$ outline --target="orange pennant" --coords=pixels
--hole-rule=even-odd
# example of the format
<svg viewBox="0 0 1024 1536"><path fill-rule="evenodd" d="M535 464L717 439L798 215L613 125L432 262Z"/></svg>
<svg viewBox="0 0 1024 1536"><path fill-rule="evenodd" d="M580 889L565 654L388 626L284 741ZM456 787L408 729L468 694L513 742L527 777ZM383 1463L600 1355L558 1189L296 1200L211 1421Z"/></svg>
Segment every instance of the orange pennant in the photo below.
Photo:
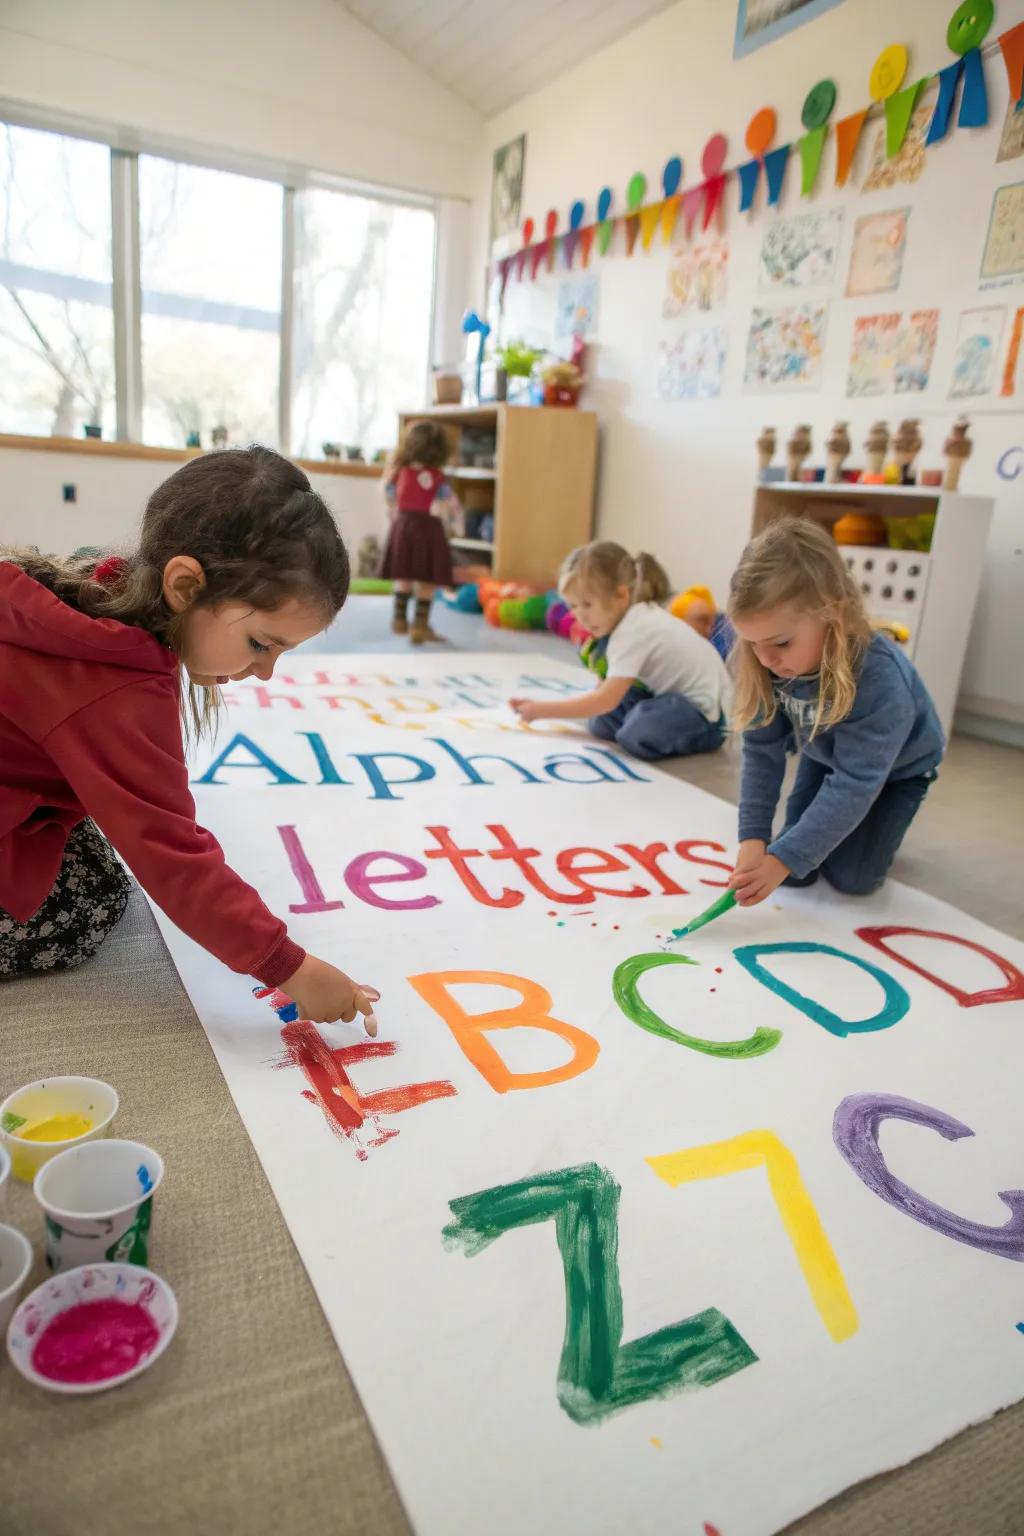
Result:
<svg viewBox="0 0 1024 1536"><path fill-rule="evenodd" d="M654 203L640 210L640 218L642 243L644 250L649 250L660 219L663 207L663 203Z"/></svg>
<svg viewBox="0 0 1024 1536"><path fill-rule="evenodd" d="M667 244L671 242L675 227L681 200L679 194L666 198L661 208L661 224L664 242Z"/></svg>
<svg viewBox="0 0 1024 1536"><path fill-rule="evenodd" d="M626 251L627 257L632 256L639 231L640 220L638 214L628 214L624 220L626 235Z"/></svg>
<svg viewBox="0 0 1024 1536"><path fill-rule="evenodd" d="M1024 21L1003 34L998 39L1006 67L1010 90L1010 98L1012 103L1020 103L1024 95Z"/></svg>
<svg viewBox="0 0 1024 1536"><path fill-rule="evenodd" d="M842 186L846 183L868 110L866 108L837 122L835 126L836 131L837 153L835 181L837 186Z"/></svg>
<svg viewBox="0 0 1024 1536"><path fill-rule="evenodd" d="M580 230L580 247L583 267L588 268L591 252L595 231L595 226L589 226Z"/></svg>

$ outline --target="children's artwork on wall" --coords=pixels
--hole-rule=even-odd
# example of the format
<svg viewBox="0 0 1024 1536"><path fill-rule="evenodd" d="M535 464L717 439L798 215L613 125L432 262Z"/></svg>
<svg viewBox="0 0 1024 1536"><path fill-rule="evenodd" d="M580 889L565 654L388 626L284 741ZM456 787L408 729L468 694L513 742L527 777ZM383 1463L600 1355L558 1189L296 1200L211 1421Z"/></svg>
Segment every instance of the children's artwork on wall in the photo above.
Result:
<svg viewBox="0 0 1024 1536"><path fill-rule="evenodd" d="M518 231L521 219L526 137L522 135L494 151L493 162L490 226L491 245Z"/></svg>
<svg viewBox="0 0 1024 1536"><path fill-rule="evenodd" d="M706 399L719 397L728 339L728 329L723 325L690 328L671 341L663 340L660 345L660 359L657 385L659 397L664 400Z"/></svg>
<svg viewBox="0 0 1024 1536"><path fill-rule="evenodd" d="M856 320L849 367L847 393L848 397L867 397L888 394L921 393L927 388L936 344L939 313L935 308L903 314L895 313L860 317Z"/></svg>
<svg viewBox="0 0 1024 1536"><path fill-rule="evenodd" d="M843 0L737 0L737 19L734 46L734 57L741 57L773 41L840 4Z"/></svg>
<svg viewBox="0 0 1024 1536"><path fill-rule="evenodd" d="M1024 181L999 188L994 195L987 238L982 261L981 280L1005 278L1024 273Z"/></svg>
<svg viewBox="0 0 1024 1536"><path fill-rule="evenodd" d="M842 228L842 213L839 209L825 212L814 212L777 220L767 226L761 247L759 270L759 285L762 290L775 290L781 288L822 287L831 286L835 273Z"/></svg>
<svg viewBox="0 0 1024 1536"><path fill-rule="evenodd" d="M557 341L564 341L575 336L592 337L597 326L599 279L593 272L562 280L559 284L555 316L554 334Z"/></svg>
<svg viewBox="0 0 1024 1536"><path fill-rule="evenodd" d="M720 238L711 238L692 245L680 245L673 250L668 266L663 311L664 318L671 319L692 311L706 312L722 306L725 301L729 247L728 242Z"/></svg>
<svg viewBox="0 0 1024 1536"><path fill-rule="evenodd" d="M744 385L751 391L811 390L820 387L827 313L827 306L807 303L776 310L754 307L748 338Z"/></svg>
<svg viewBox="0 0 1024 1536"><path fill-rule="evenodd" d="M905 250L910 208L900 208L881 213L866 215L857 220L854 231L846 293L848 297L865 296L898 289Z"/></svg>
<svg viewBox="0 0 1024 1536"><path fill-rule="evenodd" d="M735 807L562 723L516 723L509 696L572 697L594 682L582 667L523 655L287 656L268 687L251 678L229 687L221 734L191 758L197 814L302 945L380 991L378 1035L302 1019L286 997L232 973L157 916L418 1536L621 1531L768 1536L854 1483L900 1465L1020 1399L1024 1199L1018 1084L1024 1074L1024 947L942 902L890 880L876 897L842 898L823 883L729 913L688 937L676 934L721 896L737 853Z"/></svg>
<svg viewBox="0 0 1024 1536"><path fill-rule="evenodd" d="M902 146L896 155L890 159L887 155L886 124L877 127L871 150L869 166L861 188L863 192L891 189L900 183L910 184L919 180L925 168L926 156L925 142L934 109L934 102L929 98L926 103L915 106Z"/></svg>
<svg viewBox="0 0 1024 1536"><path fill-rule="evenodd" d="M964 311L960 318L950 395L954 398L967 398L990 394L995 385L998 356L1007 311L1002 307L979 307Z"/></svg>
<svg viewBox="0 0 1024 1536"><path fill-rule="evenodd" d="M1014 316L1008 348L1002 374L999 393L1002 398L1013 398L1017 396L1024 396L1024 306L1017 308Z"/></svg>
<svg viewBox="0 0 1024 1536"><path fill-rule="evenodd" d="M1008 161L1024 155L1024 105L1014 103L1012 100L1008 102L997 154L997 162Z"/></svg>

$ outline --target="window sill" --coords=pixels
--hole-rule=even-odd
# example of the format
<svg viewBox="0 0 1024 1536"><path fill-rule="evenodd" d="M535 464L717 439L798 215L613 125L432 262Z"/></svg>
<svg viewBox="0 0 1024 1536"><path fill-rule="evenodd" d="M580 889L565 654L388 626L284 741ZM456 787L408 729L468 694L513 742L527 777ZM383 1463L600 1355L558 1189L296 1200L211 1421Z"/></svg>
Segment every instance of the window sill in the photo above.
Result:
<svg viewBox="0 0 1024 1536"><path fill-rule="evenodd" d="M202 455L204 449L159 447L130 442L97 439L0 434L0 448L36 451L86 454L90 456L183 462ZM383 465L335 460L296 459L292 461L308 474L325 474L379 479Z"/></svg>

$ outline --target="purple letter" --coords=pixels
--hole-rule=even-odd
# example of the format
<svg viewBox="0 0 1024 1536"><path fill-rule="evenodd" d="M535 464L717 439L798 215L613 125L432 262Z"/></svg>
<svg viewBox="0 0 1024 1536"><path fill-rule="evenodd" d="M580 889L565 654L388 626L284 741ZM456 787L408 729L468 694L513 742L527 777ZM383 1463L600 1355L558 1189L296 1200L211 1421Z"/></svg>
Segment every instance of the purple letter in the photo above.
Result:
<svg viewBox="0 0 1024 1536"><path fill-rule="evenodd" d="M837 1148L859 1178L881 1199L943 1235L998 1256L1024 1263L1024 1190L1001 1191L998 1196L1011 1210L1010 1220L1000 1228L973 1222L933 1203L896 1178L887 1167L877 1141L881 1121L893 1117L932 1129L949 1141L974 1135L972 1129L941 1111L892 1094L855 1094L843 1099L834 1114L833 1137Z"/></svg>
<svg viewBox="0 0 1024 1536"><path fill-rule="evenodd" d="M440 904L440 899L431 894L410 900L391 900L375 893L373 887L378 884L420 879L427 874L426 866L416 860L395 852L375 851L356 856L346 867L344 877L351 890L366 903L383 910L421 910ZM377 859L388 859L400 866L400 872L370 874L370 867Z"/></svg>

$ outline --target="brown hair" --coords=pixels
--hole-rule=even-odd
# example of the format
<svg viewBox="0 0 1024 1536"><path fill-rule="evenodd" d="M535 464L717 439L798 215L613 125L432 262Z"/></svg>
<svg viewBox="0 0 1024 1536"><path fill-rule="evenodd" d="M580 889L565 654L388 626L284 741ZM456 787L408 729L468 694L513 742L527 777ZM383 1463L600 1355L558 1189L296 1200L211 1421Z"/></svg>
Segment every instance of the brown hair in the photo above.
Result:
<svg viewBox="0 0 1024 1536"><path fill-rule="evenodd" d="M255 609L271 611L293 597L308 602L321 611L326 626L345 602L351 577L347 551L329 509L299 468L272 450L257 446L208 453L185 464L154 491L143 514L138 548L125 556L123 568L110 584L95 581L96 558L62 559L22 548L2 554L78 611L97 618L112 618L148 631L179 652L183 615L173 614L162 596L165 564L175 555L190 555L202 565L205 581L192 606L213 607L232 601L248 602ZM217 717L218 690L189 687L190 723L197 734Z"/></svg>
<svg viewBox="0 0 1024 1536"><path fill-rule="evenodd" d="M403 431L400 442L391 459L390 468L392 473L412 464L421 464L428 468L441 468L450 456L448 438L442 427L435 422L427 420L410 422Z"/></svg>
<svg viewBox="0 0 1024 1536"><path fill-rule="evenodd" d="M820 688L811 738L822 728L836 725L850 713L856 694L858 666L872 634L859 592L830 533L811 518L786 517L773 522L746 547L730 583L728 614L733 621L787 603L825 620L826 630L820 670ZM735 723L738 729L770 723L778 710L772 675L758 660L750 643L737 637L732 654L736 662Z"/></svg>
<svg viewBox="0 0 1024 1536"><path fill-rule="evenodd" d="M632 557L622 546L610 541L595 541L571 551L563 563L559 575L559 591L565 595L572 586L584 585L610 592L621 586L630 588L632 602L666 602L671 590L669 578L660 563L652 556L643 551Z"/></svg>

